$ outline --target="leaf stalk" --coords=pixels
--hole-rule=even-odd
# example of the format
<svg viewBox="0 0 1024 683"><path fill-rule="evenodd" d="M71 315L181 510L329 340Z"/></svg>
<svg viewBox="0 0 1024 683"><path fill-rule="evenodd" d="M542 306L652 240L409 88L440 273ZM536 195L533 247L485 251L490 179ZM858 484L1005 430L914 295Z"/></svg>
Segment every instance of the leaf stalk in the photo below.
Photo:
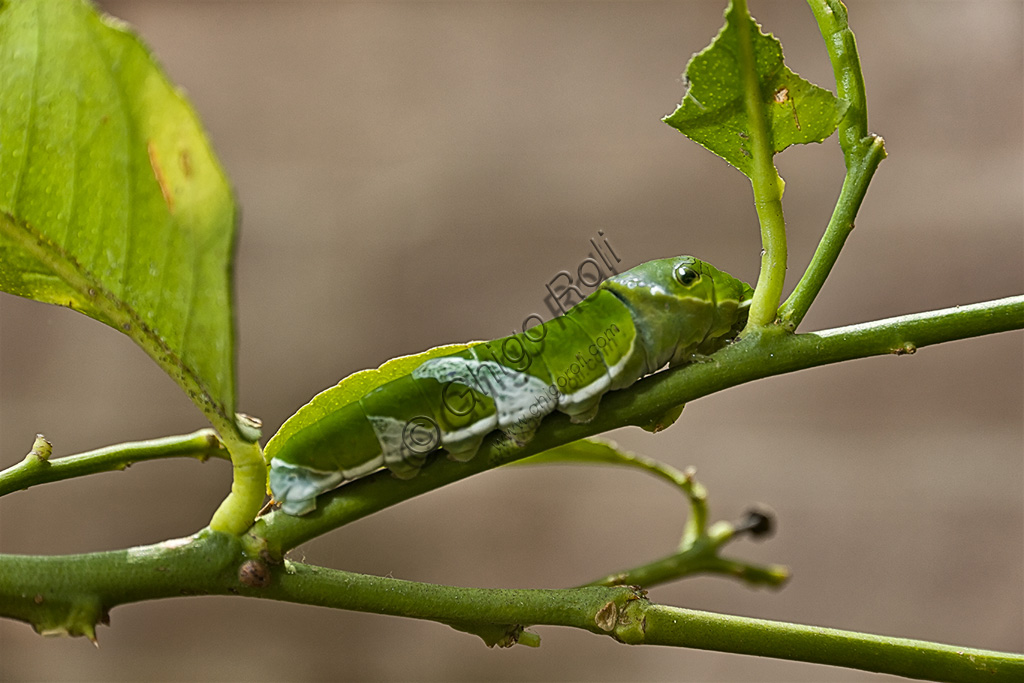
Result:
<svg viewBox="0 0 1024 683"><path fill-rule="evenodd" d="M773 164L774 148L768 125L761 82L757 72L754 50L754 32L758 27L750 16L746 0L733 0L730 10L736 23L739 46L739 64L744 86L744 103L750 124L750 150L753 160L750 177L762 238L761 266L744 334L756 328L761 328L774 323L784 284L787 256L785 224L781 201L785 185Z"/></svg>

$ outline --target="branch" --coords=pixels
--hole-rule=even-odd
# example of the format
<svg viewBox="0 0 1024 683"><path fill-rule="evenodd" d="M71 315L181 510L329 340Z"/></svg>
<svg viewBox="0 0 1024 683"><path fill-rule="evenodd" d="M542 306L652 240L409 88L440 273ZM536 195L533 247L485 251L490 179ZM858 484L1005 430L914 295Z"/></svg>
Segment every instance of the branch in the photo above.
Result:
<svg viewBox="0 0 1024 683"><path fill-rule="evenodd" d="M807 0L819 26L833 68L838 97L848 102L847 111L838 128L838 136L844 155L847 173L832 217L805 273L779 311L779 319L788 330L795 330L824 284L854 226L855 218L877 167L886 156L883 138L868 133L865 85L854 35L848 24L846 8L840 0Z"/></svg>
<svg viewBox="0 0 1024 683"><path fill-rule="evenodd" d="M627 425L647 425L669 409L725 389L762 378L828 364L877 355L907 355L928 345L1024 328L1024 295L976 304L904 316L813 333L794 335L777 326L751 335L715 353L708 360L653 374L625 390L606 394L597 418L586 424L573 424L562 414L553 414L543 421L534 439L523 448L510 447L509 441L491 434L473 460L463 463L437 458L411 480L398 480L385 471L354 481L318 498L316 511L302 517L289 516L277 510L259 519L243 540L251 554L262 552L275 559L300 544L329 531L403 501L473 475L570 442Z"/></svg>
<svg viewBox="0 0 1024 683"><path fill-rule="evenodd" d="M886 637L840 630L718 614L638 602L627 606L626 613L619 618L620 626L616 634L624 643L679 646L808 662L938 681L1019 681L1024 675L1024 655L971 649L908 639Z"/></svg>
<svg viewBox="0 0 1024 683"><path fill-rule="evenodd" d="M651 605L627 587L592 587L554 591L490 591L426 585L336 571L281 561L282 552L308 539L417 494L558 445L627 424L646 424L673 406L758 378L851 359L883 354L906 355L931 344L1024 328L1024 295L996 301L906 316L797 336L777 327L743 339L704 361L653 375L626 391L609 393L602 411L590 425L573 425L561 415L547 419L529 447L517 450L492 438L468 464L438 460L409 482L381 473L355 482L323 497L321 509L301 519L275 512L262 519L243 537L208 531L194 537L120 551L71 556L41 557L0 555L0 614L30 622L38 631L95 636L95 624L103 622L112 606L143 600L197 594L243 595L436 620L466 630L494 635L488 642L509 642L521 636L517 624L565 625L605 633L626 642L688 646L848 666L861 664L870 670L964 681L979 670L998 672L988 680L1012 680L1022 672L1023 657L708 614Z"/></svg>
<svg viewBox="0 0 1024 683"><path fill-rule="evenodd" d="M734 0L727 12L735 12L739 52L738 59L744 87L744 104L750 124L750 150L753 160L750 177L762 238L762 254L759 274L745 332L771 324L775 321L785 278L787 255L787 246L784 217L781 202L784 184L773 163L774 149L764 107L762 88L755 62L754 35L756 24L749 15L746 0Z"/></svg>
<svg viewBox="0 0 1024 683"><path fill-rule="evenodd" d="M737 523L721 521L710 525L706 488L695 479L696 470L692 466L683 471L654 459L629 452L604 439L586 439L573 442L512 463L505 467L571 464L593 466L610 466L638 470L668 483L686 496L690 509L681 541L676 551L664 558L630 569L614 573L585 585L632 585L647 589L656 585L675 581L695 573L716 573L740 579L752 586L759 585L780 588L789 578L788 568L779 565L763 566L721 557L719 553L728 544L746 535L761 539L773 533L773 520L771 516L755 510L748 511L744 519Z"/></svg>
<svg viewBox="0 0 1024 683"><path fill-rule="evenodd" d="M939 680L1000 682L1018 680L1024 673L1024 656L709 613L651 604L642 593L631 587L590 587L554 590L514 590L462 588L370 576L290 562L275 566L244 557L239 539L229 534L205 531L193 537L128 550L60 557L0 556L0 614L30 622L39 632L86 635L95 641L95 623L106 623L112 607L137 600L193 595L235 595L424 619L480 631L478 625L509 624L513 626L492 628L492 644L512 645L521 637L523 624L566 626L608 636L625 643L667 645L799 660Z"/></svg>
<svg viewBox="0 0 1024 683"><path fill-rule="evenodd" d="M180 457L190 457L204 461L211 457L228 459L227 451L213 429L202 429L190 434L121 444L53 460L49 459L49 445L41 435L37 436L33 450L20 462L0 472L0 496L37 485L103 472L124 470L134 463L149 460Z"/></svg>
<svg viewBox="0 0 1024 683"><path fill-rule="evenodd" d="M719 522L708 529L695 530L691 535L693 516L687 535L676 552L658 560L624 571L611 574L585 585L596 586L631 585L647 588L674 581L687 576L704 573L724 575L739 579L749 586L763 586L779 589L789 580L789 569L780 565L762 566L718 556L719 552L724 546L745 534L760 536L770 533L770 519L761 513L750 512L747 520L738 524Z"/></svg>
<svg viewBox="0 0 1024 683"><path fill-rule="evenodd" d="M267 467L258 441L259 433L246 432L245 420L239 415L235 422L236 428L221 432L226 446L231 456L233 475L230 493L220 504L211 519L209 526L212 530L224 532L237 536L244 534L251 526L257 517L267 497Z"/></svg>
<svg viewBox="0 0 1024 683"><path fill-rule="evenodd" d="M282 561L279 554L300 542L416 494L556 445L626 424L645 424L672 406L754 379L844 360L882 354L907 355L929 344L1024 328L1024 295L798 336L773 327L719 351L709 360L651 376L627 391L609 393L602 413L589 425L574 425L558 416L547 420L527 449L515 450L491 440L472 462L437 461L412 480L403 482L381 473L358 481L322 498L325 504L314 514L299 519L275 512L259 521L244 538L208 530L190 538L121 551L57 557L0 555L0 614L29 622L40 632L77 634L95 638L95 624L104 622L114 606L142 600L200 594L239 595L434 620L486 636L490 643L509 644L522 637L521 624L565 625L608 635L623 642L681 646L792 659L942 680L1018 681L1024 673L1023 656L713 614L653 605L631 587L593 587L559 590L484 590L431 585L362 575Z"/></svg>

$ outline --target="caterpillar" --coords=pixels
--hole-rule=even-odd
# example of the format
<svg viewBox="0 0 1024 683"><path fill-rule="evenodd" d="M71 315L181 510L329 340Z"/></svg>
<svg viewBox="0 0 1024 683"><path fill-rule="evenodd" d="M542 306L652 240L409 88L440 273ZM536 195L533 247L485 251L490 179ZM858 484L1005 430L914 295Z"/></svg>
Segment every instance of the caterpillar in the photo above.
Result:
<svg viewBox="0 0 1024 683"><path fill-rule="evenodd" d="M486 434L499 429L517 446L528 443L544 417L557 409L579 424L594 418L603 394L628 387L645 375L715 352L736 336L745 323L753 291L749 285L689 255L647 262L603 281L597 290L561 316L519 333L492 341L442 347L353 375L322 393L297 412L268 443L264 452L270 463L269 483L273 497L286 514L303 515L316 508L316 496L385 467L400 479L416 476L429 454L443 448L452 460L467 461L477 453Z"/></svg>

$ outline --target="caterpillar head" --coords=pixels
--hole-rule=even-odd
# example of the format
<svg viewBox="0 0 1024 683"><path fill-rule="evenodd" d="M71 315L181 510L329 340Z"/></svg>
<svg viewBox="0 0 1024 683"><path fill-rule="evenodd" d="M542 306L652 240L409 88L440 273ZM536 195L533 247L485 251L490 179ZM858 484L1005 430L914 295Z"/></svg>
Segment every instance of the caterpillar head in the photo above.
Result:
<svg viewBox="0 0 1024 683"><path fill-rule="evenodd" d="M605 281L601 286L612 292L629 308L647 356L647 372L655 372L667 363L676 364L686 361L696 354L711 354L739 333L745 323L753 291L750 286L706 263L691 256L680 256L647 262Z"/></svg>

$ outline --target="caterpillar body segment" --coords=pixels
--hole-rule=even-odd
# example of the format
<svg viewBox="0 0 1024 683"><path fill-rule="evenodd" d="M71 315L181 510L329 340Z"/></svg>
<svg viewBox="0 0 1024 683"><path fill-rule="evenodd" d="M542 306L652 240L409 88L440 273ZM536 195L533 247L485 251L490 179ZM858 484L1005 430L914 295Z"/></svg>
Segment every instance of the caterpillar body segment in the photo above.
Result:
<svg viewBox="0 0 1024 683"><path fill-rule="evenodd" d="M748 285L691 256L682 256L648 262L603 281L597 290L562 316L523 332L487 342L441 347L416 356L390 361L376 371L362 371L317 396L292 417L266 446L272 494L286 514L301 515L314 509L318 495L384 467L400 478L415 477L430 453L444 448L452 459L463 461L473 458L487 434L499 429L518 445L527 444L545 416L557 410L579 423L595 417L603 394L628 387L647 374L714 352L737 335L744 325L753 292Z"/></svg>

